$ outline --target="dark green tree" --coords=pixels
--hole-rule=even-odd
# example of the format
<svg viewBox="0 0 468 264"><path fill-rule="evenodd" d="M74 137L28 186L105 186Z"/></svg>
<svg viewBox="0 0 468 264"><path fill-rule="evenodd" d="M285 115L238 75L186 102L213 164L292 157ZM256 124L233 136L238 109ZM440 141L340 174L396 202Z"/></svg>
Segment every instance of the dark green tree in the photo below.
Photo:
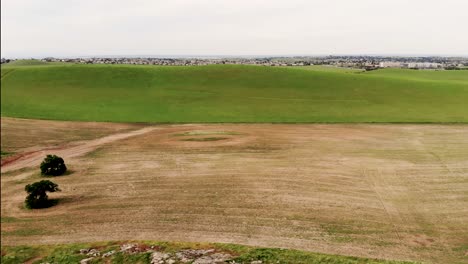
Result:
<svg viewBox="0 0 468 264"><path fill-rule="evenodd" d="M55 155L47 155L45 159L42 162L40 166L41 172L43 175L52 176L57 176L61 175L66 172L67 168L62 158Z"/></svg>
<svg viewBox="0 0 468 264"><path fill-rule="evenodd" d="M51 204L48 198L47 192L53 192L60 191L58 185L48 180L41 180L41 181L26 185L25 190L28 194L25 200L26 207L31 209L36 208L42 208L49 207Z"/></svg>

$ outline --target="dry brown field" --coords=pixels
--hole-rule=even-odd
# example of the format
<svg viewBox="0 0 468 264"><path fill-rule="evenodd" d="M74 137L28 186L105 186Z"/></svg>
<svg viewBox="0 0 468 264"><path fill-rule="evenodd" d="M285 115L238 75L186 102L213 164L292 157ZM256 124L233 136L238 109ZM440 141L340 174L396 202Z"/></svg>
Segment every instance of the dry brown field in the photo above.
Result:
<svg viewBox="0 0 468 264"><path fill-rule="evenodd" d="M140 240L226 242L259 246L292 248L318 252L389 259L422 261L430 263L468 263L468 125L420 125L326 124L294 125L273 124L149 125L59 122L2 118L2 151L15 153L2 159L1 190L1 245L44 244L117 240ZM38 166L45 154L57 154L65 159L70 173L50 180L59 184L63 192L51 194L51 198L59 199L58 205L47 209L29 210L23 208L24 185L41 179Z"/></svg>

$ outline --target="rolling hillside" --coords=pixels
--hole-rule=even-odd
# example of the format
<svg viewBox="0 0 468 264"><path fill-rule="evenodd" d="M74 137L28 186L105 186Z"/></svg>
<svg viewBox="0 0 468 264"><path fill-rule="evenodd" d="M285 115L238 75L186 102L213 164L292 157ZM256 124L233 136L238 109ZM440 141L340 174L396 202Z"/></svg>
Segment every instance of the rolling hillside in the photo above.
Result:
<svg viewBox="0 0 468 264"><path fill-rule="evenodd" d="M394 122L423 123L468 122L468 71L447 72L399 70L382 70L371 72L325 70L316 67L304 68L282 68L235 65L215 65L195 67L175 67L108 65L77 65L17 66L2 67L1 116L61 120L131 122L282 122L286 123L331 122Z"/></svg>

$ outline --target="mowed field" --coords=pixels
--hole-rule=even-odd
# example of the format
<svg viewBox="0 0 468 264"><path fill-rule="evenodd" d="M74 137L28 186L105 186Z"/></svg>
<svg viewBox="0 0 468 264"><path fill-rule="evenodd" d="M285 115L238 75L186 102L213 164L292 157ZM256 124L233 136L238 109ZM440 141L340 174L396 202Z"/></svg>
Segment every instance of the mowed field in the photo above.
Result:
<svg viewBox="0 0 468 264"><path fill-rule="evenodd" d="M439 71L383 70L368 72L327 67L271 67L236 65L215 65L195 67L179 67L116 65L37 64L29 61L2 66L1 93L1 108L2 116L45 119L86 121L188 123L225 122L272 123L309 123L313 122L334 123L390 122L401 123L447 123L468 122L468 71Z"/></svg>
<svg viewBox="0 0 468 264"><path fill-rule="evenodd" d="M431 263L466 263L468 251L468 125L295 124L220 124L146 125L45 121L2 118L2 150L14 152L2 166L1 183L2 246L102 241L143 240L238 243L248 245L291 248L317 252L365 257L420 261ZM63 191L49 196L60 201L55 207L39 210L27 210L23 208L24 185L40 179L38 165L47 152L65 157L70 173L53 179ZM41 134L41 141L17 133ZM44 128L56 131L53 135L43 134ZM53 138L72 137L65 143Z"/></svg>

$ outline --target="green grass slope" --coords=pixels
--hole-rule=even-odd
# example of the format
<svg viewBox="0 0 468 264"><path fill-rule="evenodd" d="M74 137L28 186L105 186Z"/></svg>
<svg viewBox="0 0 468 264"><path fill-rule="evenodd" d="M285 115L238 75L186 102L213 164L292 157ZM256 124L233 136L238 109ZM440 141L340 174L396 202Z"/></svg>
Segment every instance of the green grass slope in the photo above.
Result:
<svg viewBox="0 0 468 264"><path fill-rule="evenodd" d="M6 66L8 67L15 66L29 66L42 65L46 65L49 63L34 59L21 59L23 60L19 60L13 61L7 64L3 65L2 66L2 67Z"/></svg>
<svg viewBox="0 0 468 264"><path fill-rule="evenodd" d="M421 72L406 70L390 71L382 70L368 73L314 69L228 65L215 65L195 67L173 67L114 65L51 65L41 66L2 67L1 94L1 116L65 120L132 122L442 122L468 122L468 83L466 71L440 72Z"/></svg>
<svg viewBox="0 0 468 264"><path fill-rule="evenodd" d="M258 248L240 245L230 244L194 243L183 243L149 242L137 242L140 247L148 248L153 245L158 251L174 255L175 252L187 249L214 249L218 252L222 252L229 253L235 256L232 260L236 263L250 263L253 261L260 261L264 264L273 263L318 264L410 264L415 262L382 260L334 255L322 254L302 251L270 248ZM102 252L117 251L114 255L107 257L95 257L91 263L151 263L151 252L137 252L132 254L119 252L120 244L126 243L109 242L107 243L77 244L46 246L12 246L2 247L1 263L7 264L26 263L78 263L89 256L79 253L79 249L95 248Z"/></svg>
<svg viewBox="0 0 468 264"><path fill-rule="evenodd" d="M396 69L385 69L374 71L364 73L368 75L383 77L390 77L394 78L412 80L425 81L454 82L463 83L468 84L468 71L444 70L418 70Z"/></svg>

